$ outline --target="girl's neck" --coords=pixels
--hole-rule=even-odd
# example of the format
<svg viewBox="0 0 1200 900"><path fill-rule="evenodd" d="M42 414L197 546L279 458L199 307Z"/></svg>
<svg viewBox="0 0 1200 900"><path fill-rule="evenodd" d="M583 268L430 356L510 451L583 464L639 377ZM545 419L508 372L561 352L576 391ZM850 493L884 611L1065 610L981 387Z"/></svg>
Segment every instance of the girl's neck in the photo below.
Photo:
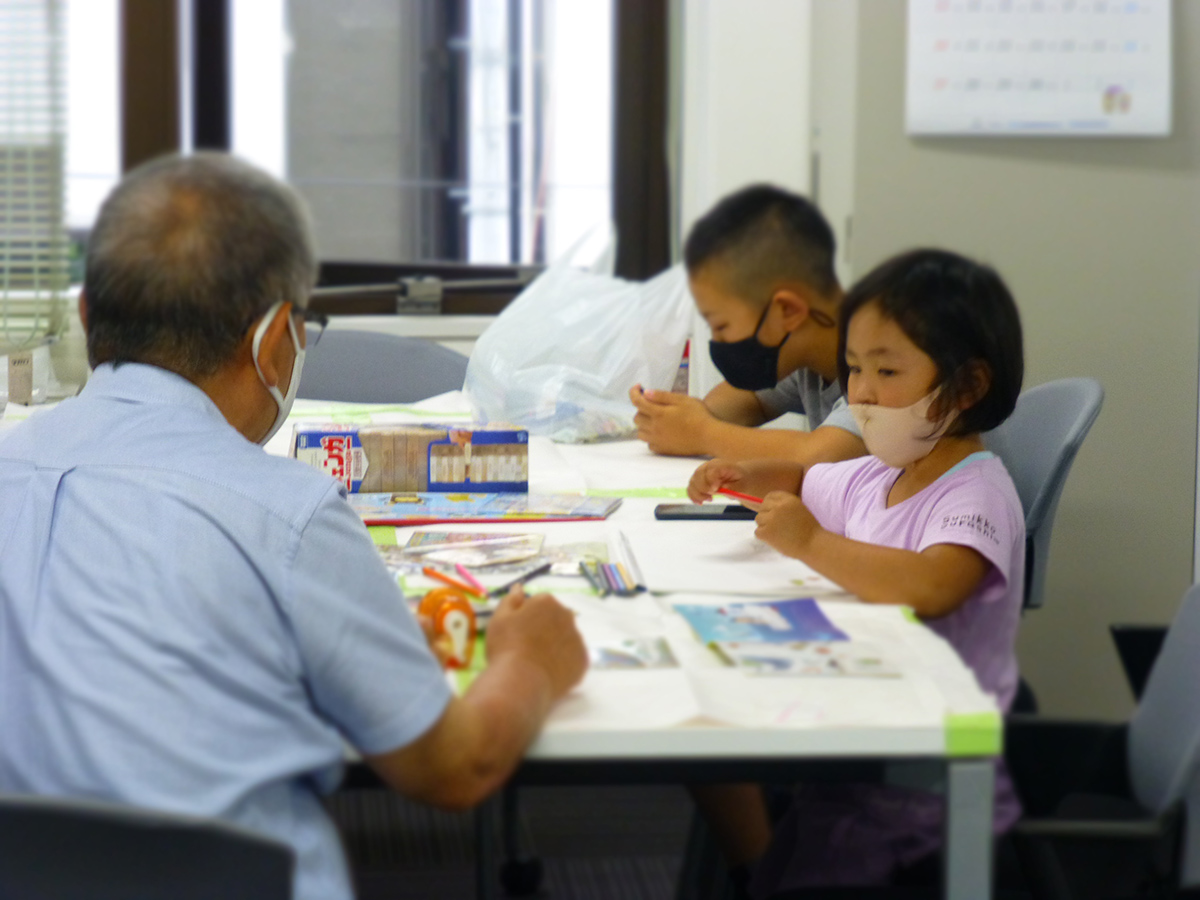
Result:
<svg viewBox="0 0 1200 900"><path fill-rule="evenodd" d="M888 495L887 505L891 507L919 493L955 466L972 454L986 449L979 432L967 435L942 437L928 455L906 467L893 484Z"/></svg>

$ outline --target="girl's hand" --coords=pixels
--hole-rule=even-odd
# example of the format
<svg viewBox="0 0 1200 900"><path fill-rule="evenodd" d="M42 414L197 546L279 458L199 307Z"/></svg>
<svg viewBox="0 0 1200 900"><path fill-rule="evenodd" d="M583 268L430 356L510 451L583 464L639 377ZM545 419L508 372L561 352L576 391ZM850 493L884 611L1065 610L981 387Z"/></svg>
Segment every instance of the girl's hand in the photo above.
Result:
<svg viewBox="0 0 1200 900"><path fill-rule="evenodd" d="M690 480L687 491L689 499L695 503L702 503L710 500L719 489L725 487L737 489L746 477L746 470L738 464L719 459L715 459L701 465L693 474Z"/></svg>
<svg viewBox="0 0 1200 900"><path fill-rule="evenodd" d="M764 497L761 509L756 519L756 536L772 547L785 555L803 560L809 544L815 534L821 530L817 521L798 496L784 491L773 491Z"/></svg>

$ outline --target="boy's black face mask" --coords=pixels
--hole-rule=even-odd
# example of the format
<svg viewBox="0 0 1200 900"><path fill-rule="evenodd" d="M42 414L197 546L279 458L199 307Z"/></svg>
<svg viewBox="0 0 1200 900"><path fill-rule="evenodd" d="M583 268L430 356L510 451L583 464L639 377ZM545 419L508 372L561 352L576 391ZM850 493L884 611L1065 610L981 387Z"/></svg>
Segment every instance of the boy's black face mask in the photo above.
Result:
<svg viewBox="0 0 1200 900"><path fill-rule="evenodd" d="M769 302L759 319L753 334L747 338L736 342L709 341L710 356L714 364L731 386L744 390L760 390L774 387L778 382L778 363L780 351L790 334L786 335L778 345L771 347L763 345L758 339L758 334L771 307Z"/></svg>

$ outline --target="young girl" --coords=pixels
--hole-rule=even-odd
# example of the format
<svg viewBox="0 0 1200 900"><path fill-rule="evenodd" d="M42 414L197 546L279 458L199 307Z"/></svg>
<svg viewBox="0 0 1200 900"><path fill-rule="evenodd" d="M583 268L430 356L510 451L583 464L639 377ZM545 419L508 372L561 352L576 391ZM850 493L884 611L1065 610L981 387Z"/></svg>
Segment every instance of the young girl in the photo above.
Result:
<svg viewBox="0 0 1200 900"><path fill-rule="evenodd" d="M1018 683L1014 644L1020 614L1024 571L1024 526L1020 499L1001 461L986 450L981 434L1001 424L1014 410L1024 371L1019 315L1009 292L995 271L949 252L921 249L893 258L869 273L846 295L839 327L839 375L870 456L808 468L776 462L732 464L715 459L697 470L688 489L693 501L703 501L724 486L764 496L755 534L779 551L799 559L868 603L905 604L951 643L1004 711L1010 707ZM942 800L935 792L885 784L813 786L799 787L751 884L753 894L819 884L879 884L937 850L941 844ZM1019 807L1003 766L998 765L995 829L1005 831L1019 816Z"/></svg>

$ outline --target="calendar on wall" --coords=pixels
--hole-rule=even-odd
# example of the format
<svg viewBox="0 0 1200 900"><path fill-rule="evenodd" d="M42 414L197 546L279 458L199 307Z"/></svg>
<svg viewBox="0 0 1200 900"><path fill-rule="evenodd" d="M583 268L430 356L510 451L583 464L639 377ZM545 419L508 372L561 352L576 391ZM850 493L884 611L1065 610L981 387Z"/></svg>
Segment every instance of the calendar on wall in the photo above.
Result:
<svg viewBox="0 0 1200 900"><path fill-rule="evenodd" d="M1171 133L1171 0L908 0L906 131L911 135L1165 136Z"/></svg>

